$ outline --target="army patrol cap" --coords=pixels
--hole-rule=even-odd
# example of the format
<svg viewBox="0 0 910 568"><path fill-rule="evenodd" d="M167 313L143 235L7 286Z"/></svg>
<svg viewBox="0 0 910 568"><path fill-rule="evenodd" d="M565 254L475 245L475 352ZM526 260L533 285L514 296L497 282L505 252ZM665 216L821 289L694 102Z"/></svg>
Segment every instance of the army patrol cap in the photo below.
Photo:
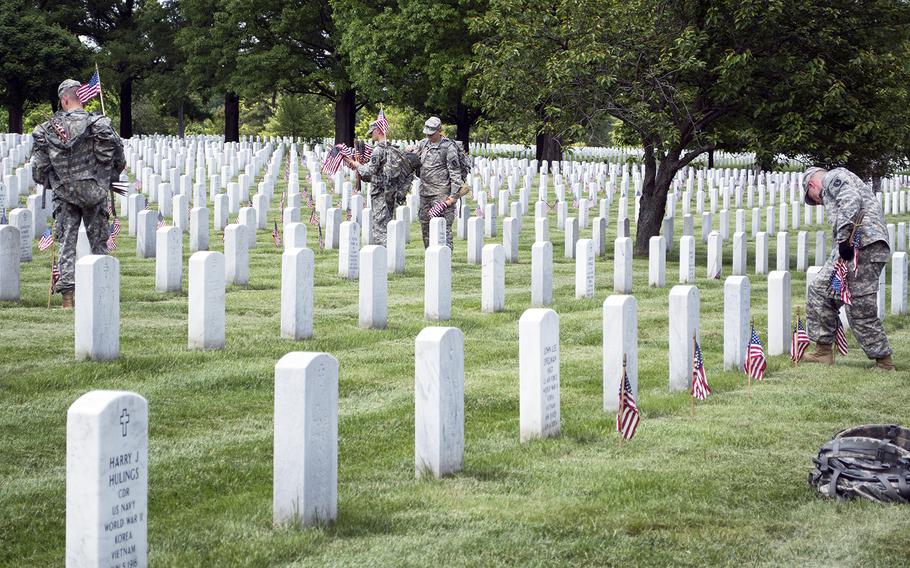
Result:
<svg viewBox="0 0 910 568"><path fill-rule="evenodd" d="M378 121L371 121L369 125L368 132L367 130L367 135L371 135L374 131L378 129Z"/></svg>
<svg viewBox="0 0 910 568"><path fill-rule="evenodd" d="M441 127L441 121L439 117L432 116L426 120L425 125L423 130L423 134L427 135L431 135L439 131Z"/></svg>
<svg viewBox="0 0 910 568"><path fill-rule="evenodd" d="M62 98L64 91L71 88L75 87L77 88L81 86L81 83L75 80L71 79L65 79L58 87L58 98Z"/></svg>
<svg viewBox="0 0 910 568"><path fill-rule="evenodd" d="M820 167L810 167L804 172L803 176L802 183L804 195L804 200L805 204L810 205L817 205L815 202L811 201L808 193L809 185L809 181L814 174L821 171L826 171Z"/></svg>

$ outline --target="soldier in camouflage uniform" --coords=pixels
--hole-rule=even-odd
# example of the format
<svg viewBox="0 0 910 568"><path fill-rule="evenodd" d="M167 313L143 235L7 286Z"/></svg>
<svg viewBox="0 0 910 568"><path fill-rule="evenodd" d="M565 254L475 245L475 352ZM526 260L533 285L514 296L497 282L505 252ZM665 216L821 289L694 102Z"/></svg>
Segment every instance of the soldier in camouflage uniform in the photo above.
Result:
<svg viewBox="0 0 910 568"><path fill-rule="evenodd" d="M374 142L373 149L369 164L360 164L348 156L343 157L346 163L357 170L363 180L370 182L371 186L370 196L371 212L371 231L373 244L386 246L387 240L387 227L392 215L387 205L386 192L393 189L391 186L398 174L390 164L389 157L392 151L390 143L386 139L385 133L379 127L377 121L372 121L367 132Z"/></svg>
<svg viewBox="0 0 910 568"><path fill-rule="evenodd" d="M441 216L446 219L446 242L450 249L453 248L452 225L454 221L456 196L463 183L458 152L454 142L442 136L440 118L430 117L425 123L423 133L428 136L419 143L417 150L421 162L420 175L420 202L419 219L421 223L422 233L425 248L429 246L430 209L438 202L445 201L448 205Z"/></svg>
<svg viewBox="0 0 910 568"><path fill-rule="evenodd" d="M69 79L62 82L57 89L61 109L48 121L36 127L33 132L34 146L31 160L35 182L53 190L55 238L60 245L59 267L60 277L54 290L63 295L63 308L72 309L75 278L76 246L81 222L85 225L92 254L107 254L106 242L109 236L108 205L107 197L112 180L117 180L125 165L122 142L113 129L108 117L84 111L76 92L80 85L78 81Z"/></svg>
<svg viewBox="0 0 910 568"><path fill-rule="evenodd" d="M834 364L833 345L840 307L844 304L831 285L834 264L841 258L848 263L847 285L851 295L851 305L846 305L846 314L855 337L862 347L867 357L876 361L875 369L895 371L891 358L892 351L877 312L877 296L879 277L891 254L883 212L871 188L857 176L845 168L838 168L828 171L815 167L807 169L803 179L805 202L810 205L823 205L833 233L834 242L838 243L809 288L806 311L809 337L816 342L816 350L803 356L804 361ZM853 269L854 255L859 255L856 274ZM855 250L850 236L859 237Z"/></svg>

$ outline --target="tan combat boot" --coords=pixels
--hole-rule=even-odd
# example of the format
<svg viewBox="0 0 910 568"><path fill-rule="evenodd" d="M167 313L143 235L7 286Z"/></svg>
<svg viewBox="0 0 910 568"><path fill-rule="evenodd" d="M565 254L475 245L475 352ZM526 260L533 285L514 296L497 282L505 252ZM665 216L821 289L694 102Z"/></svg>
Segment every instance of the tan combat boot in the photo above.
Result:
<svg viewBox="0 0 910 568"><path fill-rule="evenodd" d="M801 362L820 363L828 365L834 365L834 355L832 349L832 344L817 343L813 353L804 354L800 361Z"/></svg>
<svg viewBox="0 0 910 568"><path fill-rule="evenodd" d="M882 358L877 358L876 363L872 369L878 371L890 372L897 370L893 363L890 355L887 356Z"/></svg>
<svg viewBox="0 0 910 568"><path fill-rule="evenodd" d="M74 292L71 291L67 292L62 292L62 309L74 309Z"/></svg>

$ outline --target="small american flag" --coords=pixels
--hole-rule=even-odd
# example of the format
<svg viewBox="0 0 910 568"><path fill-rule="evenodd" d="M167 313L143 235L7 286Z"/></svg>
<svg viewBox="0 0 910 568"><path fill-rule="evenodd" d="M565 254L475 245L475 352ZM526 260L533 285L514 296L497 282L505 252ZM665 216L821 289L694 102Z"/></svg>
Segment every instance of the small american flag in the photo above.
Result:
<svg viewBox="0 0 910 568"><path fill-rule="evenodd" d="M115 251L117 248L116 239L113 234L111 234L106 242L106 246L109 253Z"/></svg>
<svg viewBox="0 0 910 568"><path fill-rule="evenodd" d="M377 129L385 136L389 129L389 124L384 113L384 109L380 109L376 121L377 125Z"/></svg>
<svg viewBox="0 0 910 568"><path fill-rule="evenodd" d="M852 305L851 295L849 289L847 281L848 268L846 262L842 259L838 259L834 265L834 271L831 278L831 287L840 300L847 305Z"/></svg>
<svg viewBox="0 0 910 568"><path fill-rule="evenodd" d="M51 285L52 290L61 277L58 265L55 257L54 261L52 265L51 278L51 282L50 287Z"/></svg>
<svg viewBox="0 0 910 568"><path fill-rule="evenodd" d="M794 328L791 345L791 358L793 362L799 362L807 348L810 344L810 340L800 317L798 315L796 328Z"/></svg>
<svg viewBox="0 0 910 568"><path fill-rule="evenodd" d="M101 93L101 84L98 72L96 71L87 83L82 85L77 89L76 94L82 104L84 103Z"/></svg>
<svg viewBox="0 0 910 568"><path fill-rule="evenodd" d="M48 248L53 245L54 241L53 231L48 227L43 233L39 241L38 245L39 251L44 251Z"/></svg>
<svg viewBox="0 0 910 568"><path fill-rule="evenodd" d="M704 400L711 394L711 390L708 384L701 351L696 339L693 362L692 381L692 394L695 399L700 400Z"/></svg>
<svg viewBox="0 0 910 568"><path fill-rule="evenodd" d="M844 326L838 316L837 321L837 326L835 332L835 343L841 356L848 356L848 344Z"/></svg>
<svg viewBox="0 0 910 568"><path fill-rule="evenodd" d="M165 224L165 220L161 212L159 210L157 219L156 230L162 228Z"/></svg>
<svg viewBox="0 0 910 568"><path fill-rule="evenodd" d="M480 218L484 218L484 213L482 209L478 206L475 210L475 217Z"/></svg>
<svg viewBox="0 0 910 568"><path fill-rule="evenodd" d="M121 223L119 218L115 217L110 229L111 235L116 238L121 232Z"/></svg>
<svg viewBox="0 0 910 568"><path fill-rule="evenodd" d="M283 191L280 201L279 207L282 214L283 216L283 212L285 207L285 194Z"/></svg>
<svg viewBox="0 0 910 568"><path fill-rule="evenodd" d="M750 343L748 349L745 367L745 371L753 380L762 381L764 377L767 366L767 360L761 343L754 326L752 326Z"/></svg>
<svg viewBox="0 0 910 568"><path fill-rule="evenodd" d="M276 248L281 248L281 239L278 227L276 222L274 222L274 227L272 233L273 240L275 244Z"/></svg>
<svg viewBox="0 0 910 568"><path fill-rule="evenodd" d="M858 270L858 265L860 245L860 236L858 231L855 231L853 240L852 245L854 249L853 264L854 278L857 274Z"/></svg>
<svg viewBox="0 0 910 568"><path fill-rule="evenodd" d="M332 176L336 174L343 161L343 155L338 147L332 147L329 151L322 165L322 173Z"/></svg>
<svg viewBox="0 0 910 568"><path fill-rule="evenodd" d="M67 143L69 139L69 135L65 128L55 119L51 118L49 122L52 127L55 131L57 135L61 142Z"/></svg>
<svg viewBox="0 0 910 568"><path fill-rule="evenodd" d="M640 412L637 406L632 390L630 381L624 366L623 371L623 380L620 387L619 398L619 409L617 415L616 424L617 430L623 439L631 439L635 433L640 420Z"/></svg>

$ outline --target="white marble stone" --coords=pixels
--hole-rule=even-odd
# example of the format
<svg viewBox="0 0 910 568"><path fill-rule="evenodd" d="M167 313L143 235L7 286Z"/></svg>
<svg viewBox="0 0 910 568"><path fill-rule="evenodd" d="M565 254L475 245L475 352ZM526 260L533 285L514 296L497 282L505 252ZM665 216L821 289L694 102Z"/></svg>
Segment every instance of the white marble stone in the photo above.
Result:
<svg viewBox="0 0 910 568"><path fill-rule="evenodd" d="M575 249L579 236L578 219L573 217L570 217L565 220L564 237L564 256L568 259L575 259Z"/></svg>
<svg viewBox="0 0 910 568"><path fill-rule="evenodd" d="M361 328L382 329L387 325L388 289L387 282L388 265L385 246L377 245L369 245L361 248L360 253L359 298L359 324Z"/></svg>
<svg viewBox="0 0 910 568"><path fill-rule="evenodd" d="M575 299L588 299L593 298L595 286L595 268L593 243L591 239L580 239L576 244Z"/></svg>
<svg viewBox="0 0 910 568"><path fill-rule="evenodd" d="M747 272L747 257L748 245L745 232L739 231L734 233L733 240L733 259L732 274L735 276L744 276Z"/></svg>
<svg viewBox="0 0 910 568"><path fill-rule="evenodd" d="M532 260L531 305L541 307L550 305L552 301L553 273L552 244L548 241L536 242L532 247Z"/></svg>
<svg viewBox="0 0 910 568"><path fill-rule="evenodd" d="M218 194L213 197L214 209L214 229L217 231L222 231L227 225L229 221L228 197L224 194Z"/></svg>
<svg viewBox="0 0 910 568"><path fill-rule="evenodd" d="M189 214L187 197L183 195L177 195L172 198L172 213L174 226L180 230L181 234L189 231Z"/></svg>
<svg viewBox="0 0 910 568"><path fill-rule="evenodd" d="M208 209L200 207L195 207L190 210L190 222L189 249L191 253L195 252L208 250L209 244L209 224Z"/></svg>
<svg viewBox="0 0 910 568"><path fill-rule="evenodd" d="M722 276L723 262L723 240L719 232L713 230L708 238L707 267L705 276L709 279L720 279Z"/></svg>
<svg viewBox="0 0 910 568"><path fill-rule="evenodd" d="M446 219L442 217L438 217L436 218L431 218L429 225L429 246L444 246L447 244L446 239Z"/></svg>
<svg viewBox="0 0 910 568"><path fill-rule="evenodd" d="M772 271L768 276L768 300L767 304L768 314L768 338L767 355L772 356L790 353L791 331L791 280L789 271Z"/></svg>
<svg viewBox="0 0 910 568"><path fill-rule="evenodd" d="M497 209L495 204L491 203L486 205L484 209L484 234L486 238L494 238L498 236L497 225Z"/></svg>
<svg viewBox="0 0 910 568"><path fill-rule="evenodd" d="M0 225L0 301L20 301L20 249L21 241L19 229L10 225Z"/></svg>
<svg viewBox="0 0 910 568"><path fill-rule="evenodd" d="M695 274L695 243L694 236L683 236L680 240L679 267L679 282L685 284L689 283L694 284L696 279Z"/></svg>
<svg viewBox="0 0 910 568"><path fill-rule="evenodd" d="M902 315L908 313L908 261L906 252L896 252L892 254L891 298L891 315Z"/></svg>
<svg viewBox="0 0 910 568"><path fill-rule="evenodd" d="M372 228L372 208L368 208L364 208L360 216L361 234L361 240L362 246L378 244L373 241Z"/></svg>
<svg viewBox="0 0 910 568"><path fill-rule="evenodd" d="M826 235L826 231L816 231L815 236L815 265L820 266L824 264L827 258Z"/></svg>
<svg viewBox="0 0 910 568"><path fill-rule="evenodd" d="M789 236L787 232L779 232L777 235L776 264L776 271L789 271L791 255L790 256Z"/></svg>
<svg viewBox="0 0 910 568"><path fill-rule="evenodd" d="M238 216L238 223L246 228L245 235L247 239L247 248L252 249L256 248L256 244L257 222L255 209L251 207L241 207Z"/></svg>
<svg viewBox="0 0 910 568"><path fill-rule="evenodd" d="M768 259L769 255L768 248L768 234L765 232L758 232L755 238L755 275L763 275L768 274Z"/></svg>
<svg viewBox="0 0 910 568"><path fill-rule="evenodd" d="M621 237L614 240L613 286L614 292L620 294L628 294L632 292L633 283L632 244L632 239L629 237Z"/></svg>
<svg viewBox="0 0 910 568"><path fill-rule="evenodd" d="M225 256L219 252L201 251L193 254L189 259L188 298L188 348L193 349L220 349L224 347L225 339Z"/></svg>
<svg viewBox="0 0 910 568"><path fill-rule="evenodd" d="M666 249L665 238L662 236L655 236L650 238L649 243L649 286L661 288L664 287L666 279Z"/></svg>
<svg viewBox="0 0 910 568"><path fill-rule="evenodd" d="M444 321L451 318L451 300L452 296L451 285L451 249L444 244L441 245L432 245L425 250L424 289L424 318L433 321Z"/></svg>
<svg viewBox="0 0 910 568"><path fill-rule="evenodd" d="M880 319L884 319L886 312L886 274L887 270L885 266L880 273L877 294L877 317Z"/></svg>
<svg viewBox="0 0 910 568"><path fill-rule="evenodd" d="M232 224L226 227L224 233L224 245L225 277L227 283L237 285L247 285L249 280L249 272L248 229L244 225Z"/></svg>
<svg viewBox="0 0 910 568"><path fill-rule="evenodd" d="M607 253L606 246L607 217L599 216L593 219L592 224L592 239L594 246L594 252L596 257L602 257Z"/></svg>
<svg viewBox="0 0 910 568"><path fill-rule="evenodd" d="M330 250L338 250L340 239L340 229L342 212L340 208L334 207L327 209L325 217L325 249ZM390 222L389 227L392 227Z"/></svg>
<svg viewBox="0 0 910 568"><path fill-rule="evenodd" d="M637 400L638 384L638 332L637 303L635 297L628 295L610 295L604 301L602 311L603 317L602 321L603 337L602 347L603 361L603 409L607 412L614 412L618 410L624 358L626 358L626 371L632 386L633 395Z"/></svg>
<svg viewBox="0 0 910 568"><path fill-rule="evenodd" d="M286 249L282 254L281 283L280 337L297 340L311 338L313 331L314 254L311 249L302 246Z"/></svg>
<svg viewBox="0 0 910 568"><path fill-rule="evenodd" d="M296 207L289 207L291 206L285 208L282 214L282 220L283 224L296 223L301 222L301 212L300 208Z"/></svg>
<svg viewBox="0 0 910 568"><path fill-rule="evenodd" d="M405 221L401 220L391 220L387 227L387 253L388 271L392 273L403 273L405 269L405 243L407 228Z"/></svg>
<svg viewBox="0 0 910 568"><path fill-rule="evenodd" d="M520 441L526 442L535 438L544 438L558 436L560 432L560 362L559 317L554 310L543 308L532 308L524 312L519 321L520 424Z"/></svg>
<svg viewBox="0 0 910 568"><path fill-rule="evenodd" d="M10 226L16 227L19 231L20 240L19 247L20 257L20 262L30 262L32 259L32 243L33 239L32 226L32 213L28 209L22 208L15 208L10 211L8 220Z"/></svg>
<svg viewBox="0 0 910 568"><path fill-rule="evenodd" d="M292 352L283 356L275 366L273 465L273 523L277 525L290 524L300 526L331 524L337 516L338 474L338 361L330 354L310 352Z"/></svg>
<svg viewBox="0 0 910 568"><path fill-rule="evenodd" d="M419 478L425 471L437 478L459 471L463 467L464 453L464 336L459 329L451 327L428 327L421 331L415 341L415 472ZM449 251L448 247L435 245L429 248Z"/></svg>
<svg viewBox="0 0 910 568"><path fill-rule="evenodd" d="M503 246L505 254L505 259L507 263L517 263L519 250L519 220L512 217L508 217L503 220Z"/></svg>
<svg viewBox="0 0 910 568"><path fill-rule="evenodd" d="M747 277L743 275L737 275L726 278L724 285L724 370L734 369L739 370L744 368L749 342L751 337L750 318L750 283Z"/></svg>
<svg viewBox="0 0 910 568"><path fill-rule="evenodd" d="M183 243L181 230L175 226L164 226L156 231L156 258L155 289L159 292L175 292L182 290L182 281Z"/></svg>
<svg viewBox="0 0 910 568"><path fill-rule="evenodd" d="M68 408L66 423L66 493L65 506L66 524L65 565L69 568L103 566L147 568L148 486L148 405L143 397L132 392L95 390L82 395Z"/></svg>
<svg viewBox="0 0 910 568"><path fill-rule="evenodd" d="M535 243L549 242L549 223L548 219L545 215L544 217L535 218Z"/></svg>
<svg viewBox="0 0 910 568"><path fill-rule="evenodd" d="M159 206L159 210L165 218L172 218L173 212L173 193L171 185L168 183L161 183L158 187L158 195L157 202Z"/></svg>
<svg viewBox="0 0 910 568"><path fill-rule="evenodd" d="M482 258L482 250L484 245L483 226L483 218L472 217L468 220L467 233L467 263L473 265L481 264Z"/></svg>
<svg viewBox="0 0 910 568"><path fill-rule="evenodd" d="M504 310L505 290L504 274L505 256L503 248L500 244L488 244L483 247L482 256L482 312L491 313L499 312Z"/></svg>
<svg viewBox="0 0 910 568"><path fill-rule="evenodd" d="M712 215L709 211L702 214L701 234L702 242L707 244L709 236L712 231Z"/></svg>
<svg viewBox="0 0 910 568"><path fill-rule="evenodd" d="M136 253L139 258L153 258L156 253L156 229L158 218L158 211L144 210L138 213L137 220L136 249Z"/></svg>
<svg viewBox="0 0 910 568"><path fill-rule="evenodd" d="M115 257L107 255L88 255L77 261L75 268L75 354L77 359L82 360L87 359L100 361L118 359L119 353L120 310L119 262Z"/></svg>
<svg viewBox="0 0 910 568"><path fill-rule="evenodd" d="M359 276L359 260L360 238L359 225L353 221L345 221L341 223L339 242L338 273L342 278L351 279L357 279Z"/></svg>
<svg viewBox="0 0 910 568"><path fill-rule="evenodd" d="M679 285L672 288L669 295L669 387L671 391L675 392L688 390L691 386L691 377L694 353L693 339L699 331L700 309L700 295L697 286Z"/></svg>

